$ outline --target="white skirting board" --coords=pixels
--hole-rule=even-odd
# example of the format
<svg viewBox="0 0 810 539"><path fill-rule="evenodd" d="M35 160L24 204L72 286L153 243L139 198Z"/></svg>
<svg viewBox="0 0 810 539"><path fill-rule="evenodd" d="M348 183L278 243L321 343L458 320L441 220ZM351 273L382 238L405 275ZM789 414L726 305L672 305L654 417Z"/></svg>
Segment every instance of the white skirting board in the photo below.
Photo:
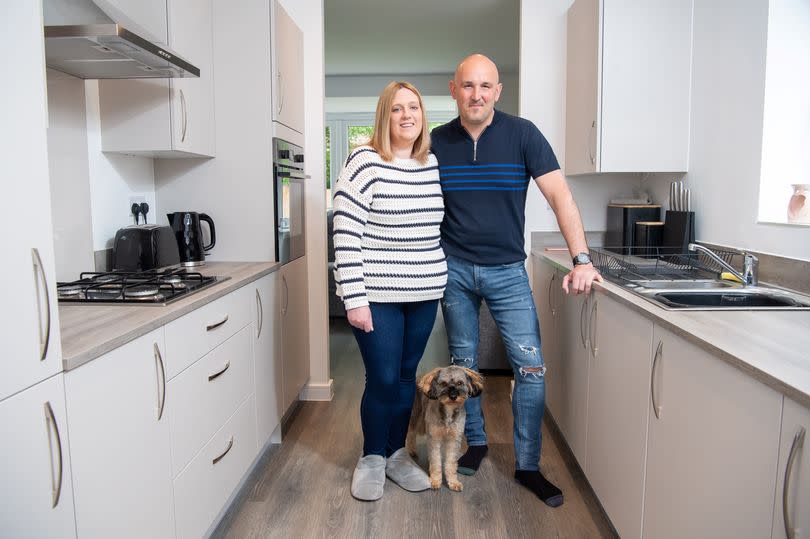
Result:
<svg viewBox="0 0 810 539"><path fill-rule="evenodd" d="M319 384L309 383L304 387L299 395L299 400L304 401L331 401L334 395L334 383L333 379L329 379L328 382Z"/></svg>

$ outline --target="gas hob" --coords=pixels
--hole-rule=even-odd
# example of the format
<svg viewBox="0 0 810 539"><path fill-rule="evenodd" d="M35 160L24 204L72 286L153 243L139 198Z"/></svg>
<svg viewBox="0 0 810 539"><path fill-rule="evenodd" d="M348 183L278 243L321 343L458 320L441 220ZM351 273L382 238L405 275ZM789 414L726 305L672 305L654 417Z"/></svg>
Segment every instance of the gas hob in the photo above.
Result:
<svg viewBox="0 0 810 539"><path fill-rule="evenodd" d="M76 304L153 305L163 306L181 299L229 278L206 276L196 272L190 272L183 268L165 268L167 269L136 272L82 272L78 280L70 282L57 282L58 302Z"/></svg>

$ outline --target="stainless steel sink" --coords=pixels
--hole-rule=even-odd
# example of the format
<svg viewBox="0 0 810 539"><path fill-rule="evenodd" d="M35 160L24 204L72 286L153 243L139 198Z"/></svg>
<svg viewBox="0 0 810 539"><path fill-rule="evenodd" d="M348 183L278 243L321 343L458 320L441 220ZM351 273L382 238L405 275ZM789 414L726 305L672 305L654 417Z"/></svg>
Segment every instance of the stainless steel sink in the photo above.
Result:
<svg viewBox="0 0 810 539"><path fill-rule="evenodd" d="M667 310L689 310L693 311L726 310L810 310L810 297L796 292L766 285L746 286L736 283L711 279L651 280L620 280L608 279L639 296Z"/></svg>

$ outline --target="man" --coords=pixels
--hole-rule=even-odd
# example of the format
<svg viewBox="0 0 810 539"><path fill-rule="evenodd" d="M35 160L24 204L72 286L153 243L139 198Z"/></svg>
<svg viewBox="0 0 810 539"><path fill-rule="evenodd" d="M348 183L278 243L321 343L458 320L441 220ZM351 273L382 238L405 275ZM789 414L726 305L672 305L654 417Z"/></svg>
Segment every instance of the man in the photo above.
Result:
<svg viewBox="0 0 810 539"><path fill-rule="evenodd" d="M551 507L563 504L563 492L544 478L539 469L542 418L544 410L544 366L540 346L539 326L525 267L524 235L526 194L532 177L551 206L574 261L574 269L562 280L565 292L589 293L593 281L603 280L591 263L579 212L551 148L539 130L529 121L493 109L502 89L497 68L489 58L476 53L460 63L448 88L457 105L460 116L432 132L432 149L438 159L446 214L441 226L442 245L447 256L448 282L442 304L452 363L477 370L478 314L481 300L485 300L502 335L515 376L515 386L512 400L516 465L515 478ZM458 463L460 473L474 474L488 450L480 397L466 401L467 420L465 431L469 447Z"/></svg>

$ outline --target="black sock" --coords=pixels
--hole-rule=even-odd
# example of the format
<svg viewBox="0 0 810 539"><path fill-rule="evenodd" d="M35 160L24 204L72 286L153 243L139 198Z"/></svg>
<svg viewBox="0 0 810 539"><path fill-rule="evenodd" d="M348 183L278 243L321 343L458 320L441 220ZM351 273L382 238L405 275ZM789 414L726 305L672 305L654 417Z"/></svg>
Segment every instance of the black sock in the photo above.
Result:
<svg viewBox="0 0 810 539"><path fill-rule="evenodd" d="M469 446L466 452L458 461L458 472L464 475L473 475L478 469L488 450L488 446L485 445L481 446Z"/></svg>
<svg viewBox="0 0 810 539"><path fill-rule="evenodd" d="M551 507L557 507L563 504L563 495L560 489L545 479L540 471L516 470L515 475L517 481L529 489L545 503Z"/></svg>

